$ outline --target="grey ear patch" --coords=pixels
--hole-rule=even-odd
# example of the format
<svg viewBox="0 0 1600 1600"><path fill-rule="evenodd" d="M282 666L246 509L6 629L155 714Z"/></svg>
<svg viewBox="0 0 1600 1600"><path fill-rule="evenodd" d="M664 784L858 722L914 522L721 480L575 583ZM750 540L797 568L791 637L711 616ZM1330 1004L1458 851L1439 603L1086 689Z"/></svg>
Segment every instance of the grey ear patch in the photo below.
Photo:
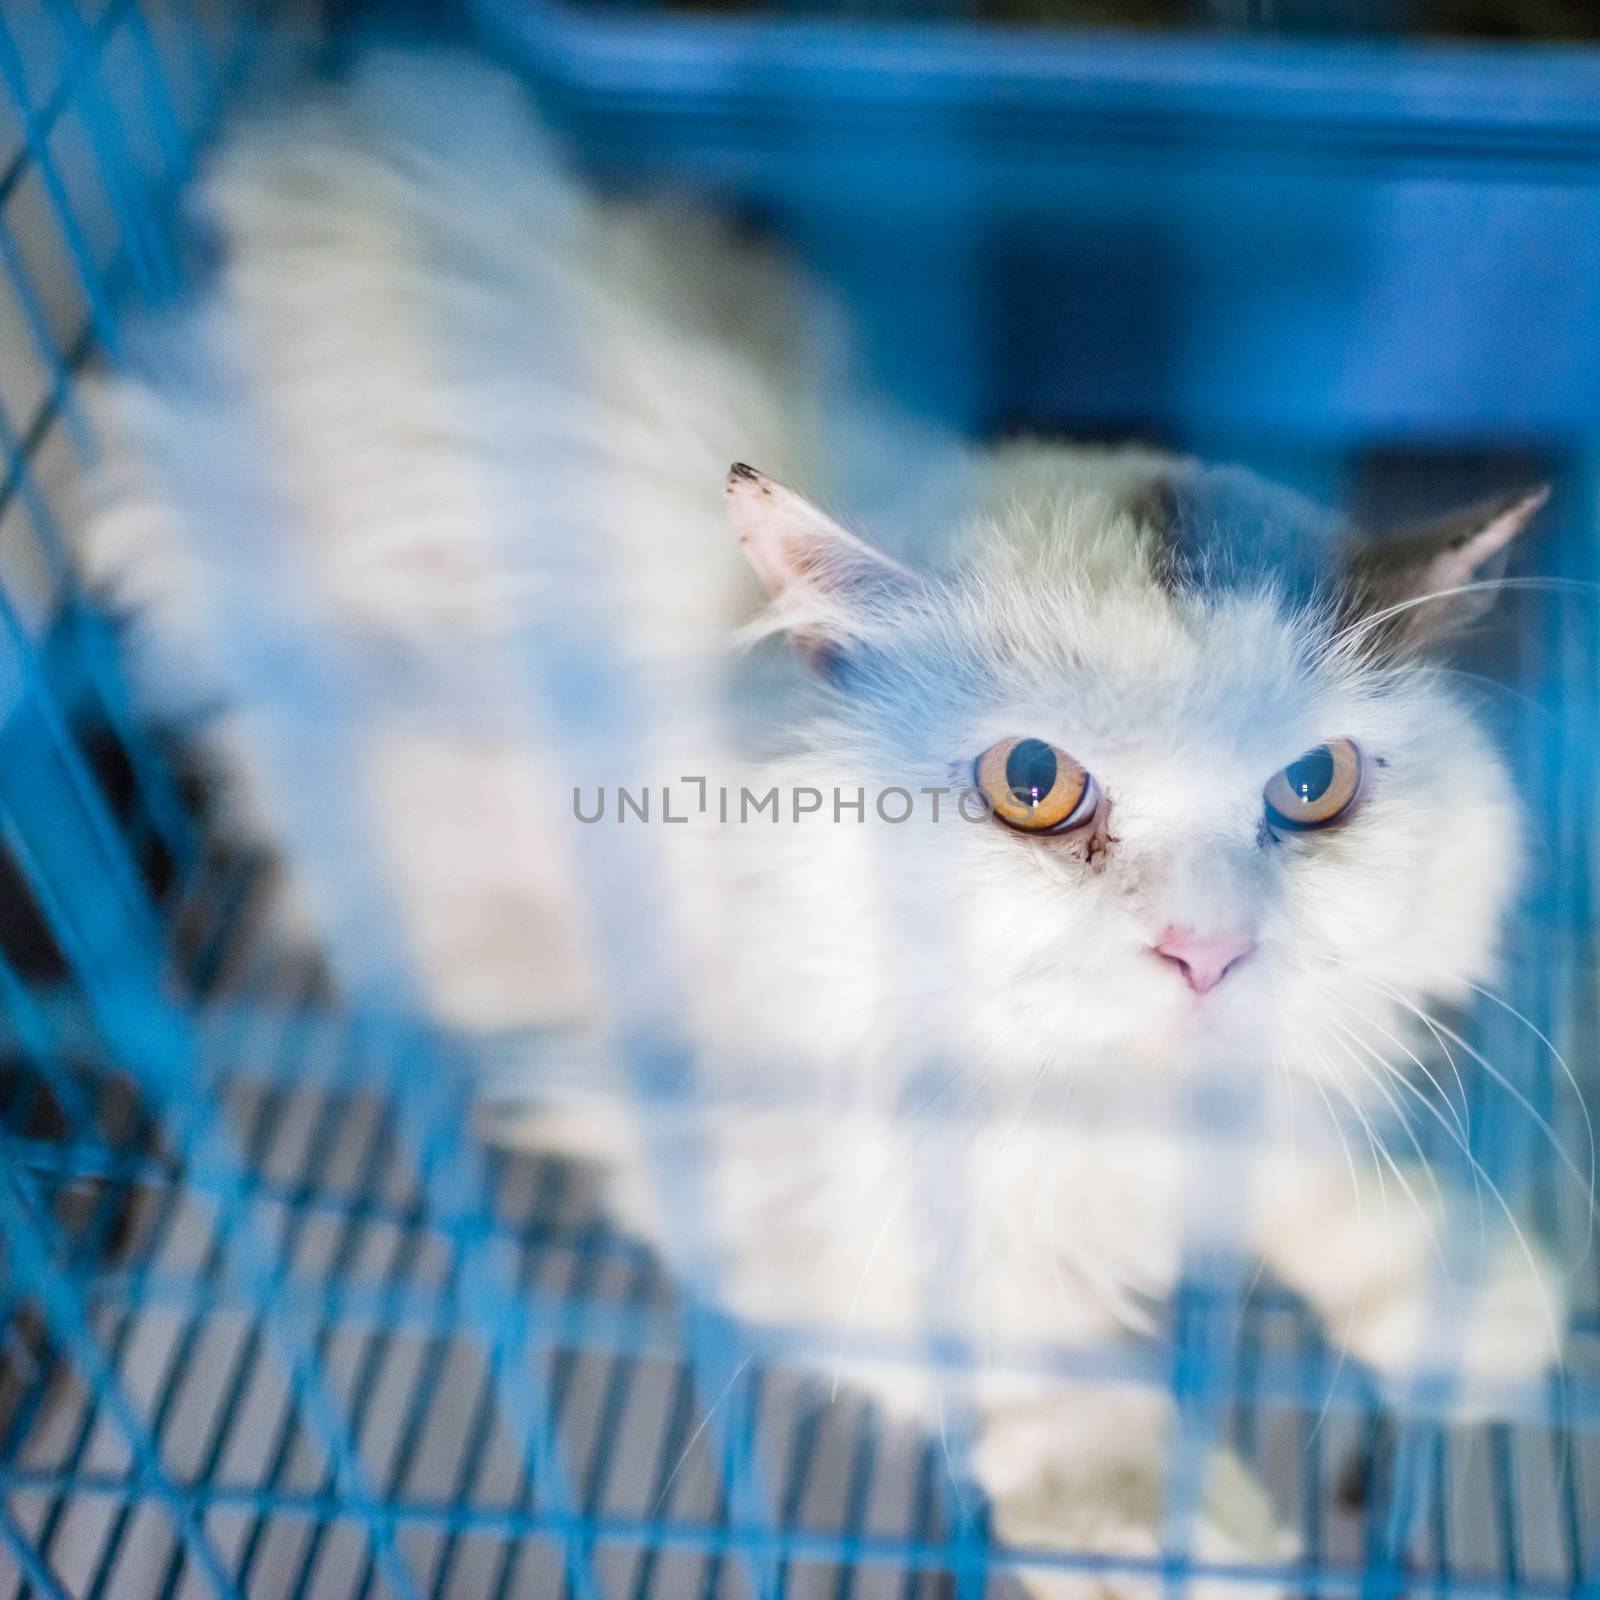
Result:
<svg viewBox="0 0 1600 1600"><path fill-rule="evenodd" d="M1497 596L1494 581L1504 573L1511 547L1549 498L1548 484L1520 490L1446 515L1432 522L1399 530L1383 538L1355 543L1347 555L1342 613L1351 635L1377 646L1419 646L1442 638L1486 614Z"/></svg>
<svg viewBox="0 0 1600 1600"><path fill-rule="evenodd" d="M1127 510L1151 540L1154 577L1168 591L1180 588L1190 572L1195 554L1189 545L1178 484L1172 472L1161 472L1151 477L1128 501Z"/></svg>

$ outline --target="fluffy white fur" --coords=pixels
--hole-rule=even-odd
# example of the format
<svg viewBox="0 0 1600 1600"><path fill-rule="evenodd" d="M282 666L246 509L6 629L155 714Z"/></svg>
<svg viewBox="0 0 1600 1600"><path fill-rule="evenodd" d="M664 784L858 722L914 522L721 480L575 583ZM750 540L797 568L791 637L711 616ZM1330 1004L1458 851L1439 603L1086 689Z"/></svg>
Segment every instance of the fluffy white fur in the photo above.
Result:
<svg viewBox="0 0 1600 1600"><path fill-rule="evenodd" d="M245 827L286 850L308 918L352 993L413 1001L454 1029L518 1041L495 1085L494 1133L606 1160L618 1211L720 1301L926 1425L959 1400L977 1417L971 1463L1006 1540L1144 1557L1161 1548L1168 1415L1163 1391L1042 1369L1039 1350L1088 1353L1150 1330L1186 1259L1239 1244L1324 1313L1333 1340L1396 1381L1434 1367L1462 1380L1462 1405L1499 1403L1552 1359L1561 1306L1546 1269L1404 1160L1347 1162L1335 1115L1382 1116L1420 1031L1414 1013L1488 978L1516 863L1514 802L1497 757L1435 672L1331 643L1328 622L1263 590L1167 586L1140 491L1182 463L1034 446L941 460L868 452L880 479L847 487L887 508L905 479L956 486L937 572L894 566L761 478L733 479L735 521L777 603L765 614L721 504L730 460L823 487L834 343L815 339L823 309L774 263L678 213L589 200L560 172L504 82L475 66L389 57L246 131L216 161L203 195L224 247L215 285L103 398L109 452L79 548L91 584L128 618L139 683L151 710L194 723ZM1097 851L942 816L884 823L870 796L962 784L977 753L1013 734L1051 740L1094 772L1110 805ZM1373 760L1358 815L1335 832L1264 839L1262 783L1311 745L1353 738ZM1193 1540L1201 1559L1259 1561L1293 1554L1265 1493L1222 1454ZM816 661L866 661L855 687L755 694L713 662L735 629L789 632ZM1257 953L1202 997L1149 949L1169 924L1250 927ZM814 788L830 797L818 815L723 825L683 776L731 791ZM667 783L687 824L578 823L570 795ZM1154 1593L1156 1577L1038 1571L1034 1594ZM692 1092L643 1092L628 1039L688 1060ZM945 1386L910 1358L934 1334L971 1341L974 1369ZM866 821L832 816L833 791L867 793Z"/></svg>

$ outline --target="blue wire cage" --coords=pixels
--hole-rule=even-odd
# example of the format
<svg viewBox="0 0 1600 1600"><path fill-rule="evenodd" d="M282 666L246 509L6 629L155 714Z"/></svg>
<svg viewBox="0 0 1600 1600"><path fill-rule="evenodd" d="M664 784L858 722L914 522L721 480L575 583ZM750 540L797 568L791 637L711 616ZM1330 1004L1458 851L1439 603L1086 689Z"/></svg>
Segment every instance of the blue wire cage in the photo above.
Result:
<svg viewBox="0 0 1600 1600"><path fill-rule="evenodd" d="M208 848L180 756L133 716L119 680L115 626L77 601L59 523L94 441L76 397L84 368L119 356L123 319L181 294L187 265L176 206L202 145L284 9L179 0L47 0L0 10L0 823L0 1593L15 1596L925 1596L1000 1597L1015 1580L936 1444L882 1433L864 1405L823 1401L792 1373L744 1362L736 1330L676 1292L644 1248L607 1226L581 1169L489 1151L473 1141L469 1077L433 1069L449 1044L336 1004L316 970L273 959L251 935L265 866ZM1592 579L1600 393L1600 57L1577 52L1010 31L954 21L682 16L480 0L462 9L484 45L522 70L602 179L674 177L760 213L853 304L885 381L918 406L982 433L1016 426L1144 435L1254 463L1331 497L1393 509L1516 473L1554 476L1557 514L1536 566L1565 579ZM1578 1288L1565 1376L1546 1420L1465 1430L1385 1414L1287 1300L1258 1291L1239 1330L1199 1283L1185 1290L1146 1380L1170 1385L1194 1428L1226 1431L1263 1469L1305 1549L1284 1583L1304 1593L1588 1594L1600 1580L1600 1330L1590 1267ZM1540 709L1508 727L1543 844L1512 943L1516 1003L1578 1070L1597 1058L1590 909L1600 667L1590 604L1519 598L1533 619L1488 664ZM1559 1232L1571 1211L1532 1124L1481 1106L1475 1155ZM1479 1019L1533 1113L1582 1147L1549 1052L1501 1011ZM1188 1569L1178 1551L1153 1573L1180 1586Z"/></svg>

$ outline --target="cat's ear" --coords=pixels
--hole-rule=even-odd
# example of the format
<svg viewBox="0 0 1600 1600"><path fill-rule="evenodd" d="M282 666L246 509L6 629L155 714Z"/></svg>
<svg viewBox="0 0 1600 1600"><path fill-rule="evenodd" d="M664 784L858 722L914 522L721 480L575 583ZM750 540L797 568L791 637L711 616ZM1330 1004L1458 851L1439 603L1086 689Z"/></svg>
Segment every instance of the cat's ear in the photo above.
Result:
<svg viewBox="0 0 1600 1600"><path fill-rule="evenodd" d="M1358 544L1349 558L1347 577L1349 606L1358 633L1413 647L1439 639L1483 615L1492 605L1499 588L1492 582L1504 573L1511 545L1550 497L1547 485L1471 506L1430 523L1398 530L1387 537Z"/></svg>
<svg viewBox="0 0 1600 1600"><path fill-rule="evenodd" d="M870 623L918 583L913 574L851 534L802 497L741 462L730 469L724 488L730 524L753 568L773 600L776 619L805 658L823 666L871 627Z"/></svg>

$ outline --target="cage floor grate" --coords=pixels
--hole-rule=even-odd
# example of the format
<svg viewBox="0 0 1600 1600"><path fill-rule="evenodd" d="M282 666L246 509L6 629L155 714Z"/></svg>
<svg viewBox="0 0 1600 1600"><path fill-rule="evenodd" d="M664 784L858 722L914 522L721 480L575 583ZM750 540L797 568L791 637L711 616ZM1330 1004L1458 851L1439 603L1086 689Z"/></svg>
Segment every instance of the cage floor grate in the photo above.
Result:
<svg viewBox="0 0 1600 1600"><path fill-rule="evenodd" d="M610 1227L597 1207L593 1175L570 1163L475 1150L460 1172L441 1171L470 1144L465 1079L451 1090L457 1126L433 1153L420 1149L404 1076L324 1002L313 971L245 954L255 922L248 883L209 880L190 922L190 966L212 979L200 1012L206 1052L190 1090L154 1120L98 1069L99 1120L70 1120L21 1066L8 1079L4 1138L89 1346L106 1362L101 1376L27 1304L12 1302L0 1405L5 1516L0 1595L251 1595L587 1595L647 1600L782 1593L793 1598L965 1595L985 1557L982 1509L954 1481L938 1442L886 1429L862 1402L779 1367L740 1362L727 1380L708 1368L693 1316L647 1250ZM1600 1515L1600 1343L1592 1310L1580 1316L1567 1379L1582 1427L1442 1429L1283 1404L1251 1391L1265 1352L1317 1349L1317 1337L1283 1298L1263 1291L1248 1318L1228 1431L1261 1468L1327 1588L1358 1590L1386 1526L1401 1517L1403 1568L1445 1593L1568 1592ZM1014 1594L998 1563L984 1593Z"/></svg>

